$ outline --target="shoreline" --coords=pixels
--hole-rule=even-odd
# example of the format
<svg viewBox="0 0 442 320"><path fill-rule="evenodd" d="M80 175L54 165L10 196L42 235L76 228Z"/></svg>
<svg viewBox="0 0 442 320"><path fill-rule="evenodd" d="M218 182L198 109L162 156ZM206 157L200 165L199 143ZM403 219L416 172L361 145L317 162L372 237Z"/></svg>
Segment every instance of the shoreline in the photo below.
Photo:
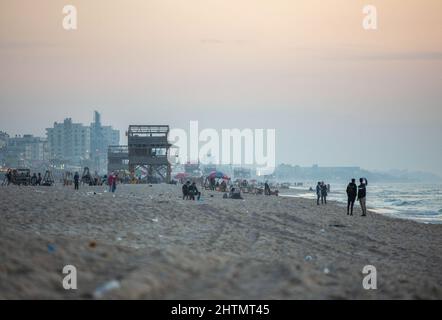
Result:
<svg viewBox="0 0 442 320"><path fill-rule="evenodd" d="M367 206L367 210L373 214L378 214L386 217L390 217L396 219L407 220L425 224L442 224L442 219L438 219L432 218L432 215L417 215L414 211L406 210L392 209L381 207L373 207ZM280 192L279 196L284 197L300 198L313 201L316 201L316 194L312 191L301 189L291 188L287 190L294 193L282 193ZM344 208L344 213L346 213L346 202L343 200L338 200L335 199L331 200L327 200L327 204L332 203ZM360 207L356 199L354 210L358 211ZM307 194L312 196L306 196ZM413 213L415 215L409 215Z"/></svg>

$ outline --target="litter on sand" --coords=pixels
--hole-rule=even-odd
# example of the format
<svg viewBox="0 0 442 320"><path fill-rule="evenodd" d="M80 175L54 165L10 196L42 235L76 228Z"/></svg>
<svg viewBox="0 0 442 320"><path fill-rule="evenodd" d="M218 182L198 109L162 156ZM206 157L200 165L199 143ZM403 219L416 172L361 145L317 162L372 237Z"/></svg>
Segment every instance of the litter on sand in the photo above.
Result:
<svg viewBox="0 0 442 320"><path fill-rule="evenodd" d="M102 298L105 294L112 290L120 288L120 284L119 281L115 280L110 280L112 281L109 281L100 286L94 291L93 296L95 299L99 299Z"/></svg>
<svg viewBox="0 0 442 320"><path fill-rule="evenodd" d="M308 255L309 256L306 256L304 260L307 261L311 261L313 259L312 256Z"/></svg>

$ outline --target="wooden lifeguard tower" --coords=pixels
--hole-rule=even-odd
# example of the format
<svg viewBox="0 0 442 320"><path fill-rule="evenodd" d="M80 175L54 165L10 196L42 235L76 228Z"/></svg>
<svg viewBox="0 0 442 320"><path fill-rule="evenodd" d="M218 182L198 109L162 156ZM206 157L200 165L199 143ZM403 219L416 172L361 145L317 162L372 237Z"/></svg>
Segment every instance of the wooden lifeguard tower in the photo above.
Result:
<svg viewBox="0 0 442 320"><path fill-rule="evenodd" d="M113 172L117 172L129 170L129 161L128 146L120 145L115 145L113 146L109 146L108 149L108 171L109 173Z"/></svg>
<svg viewBox="0 0 442 320"><path fill-rule="evenodd" d="M140 169L146 172L147 182L152 183L157 183L164 182L169 183L171 179L171 165L168 160L169 150L172 145L168 142L169 126L167 125L130 125L127 135L128 137L128 146L129 170L133 175L136 169Z"/></svg>

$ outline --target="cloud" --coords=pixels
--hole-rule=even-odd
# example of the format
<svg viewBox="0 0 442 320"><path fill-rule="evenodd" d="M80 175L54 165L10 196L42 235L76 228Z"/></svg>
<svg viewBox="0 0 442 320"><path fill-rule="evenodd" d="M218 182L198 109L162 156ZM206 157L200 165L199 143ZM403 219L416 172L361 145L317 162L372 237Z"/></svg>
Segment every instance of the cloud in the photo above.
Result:
<svg viewBox="0 0 442 320"><path fill-rule="evenodd" d="M333 59L346 60L352 60L375 61L427 61L442 60L442 52L436 51L417 51L413 52L399 52L377 53L334 53L327 57Z"/></svg>

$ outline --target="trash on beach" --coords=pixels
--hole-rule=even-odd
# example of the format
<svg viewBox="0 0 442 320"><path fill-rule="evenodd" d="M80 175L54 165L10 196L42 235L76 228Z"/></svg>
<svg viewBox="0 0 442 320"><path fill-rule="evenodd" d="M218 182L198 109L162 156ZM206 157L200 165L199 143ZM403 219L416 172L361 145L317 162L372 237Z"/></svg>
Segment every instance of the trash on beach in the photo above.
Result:
<svg viewBox="0 0 442 320"><path fill-rule="evenodd" d="M321 229L320 232L323 232L321 233L325 232L325 229Z"/></svg>
<svg viewBox="0 0 442 320"><path fill-rule="evenodd" d="M154 221L152 222L158 222L158 218L155 218L150 220Z"/></svg>
<svg viewBox="0 0 442 320"><path fill-rule="evenodd" d="M332 224L328 226L332 227L336 227L340 228L347 227L345 225L339 224Z"/></svg>
<svg viewBox="0 0 442 320"><path fill-rule="evenodd" d="M121 237L117 237L116 240L117 241L122 241L122 238Z"/></svg>
<svg viewBox="0 0 442 320"><path fill-rule="evenodd" d="M112 290L120 288L120 284L119 281L115 280L110 280L112 281L109 281L100 286L94 291L93 296L95 299L99 299L102 298L105 294Z"/></svg>
<svg viewBox="0 0 442 320"><path fill-rule="evenodd" d="M47 247L49 253L51 253L55 252L56 249L54 245L50 244L48 244Z"/></svg>
<svg viewBox="0 0 442 320"><path fill-rule="evenodd" d="M89 247L91 248L95 248L97 245L98 244L94 241L90 241L89 243Z"/></svg>
<svg viewBox="0 0 442 320"><path fill-rule="evenodd" d="M308 255L307 255L304 260L307 261L311 261L313 259L312 256Z"/></svg>
<svg viewBox="0 0 442 320"><path fill-rule="evenodd" d="M324 268L323 272L326 274L329 274L330 272L331 271L327 268Z"/></svg>

